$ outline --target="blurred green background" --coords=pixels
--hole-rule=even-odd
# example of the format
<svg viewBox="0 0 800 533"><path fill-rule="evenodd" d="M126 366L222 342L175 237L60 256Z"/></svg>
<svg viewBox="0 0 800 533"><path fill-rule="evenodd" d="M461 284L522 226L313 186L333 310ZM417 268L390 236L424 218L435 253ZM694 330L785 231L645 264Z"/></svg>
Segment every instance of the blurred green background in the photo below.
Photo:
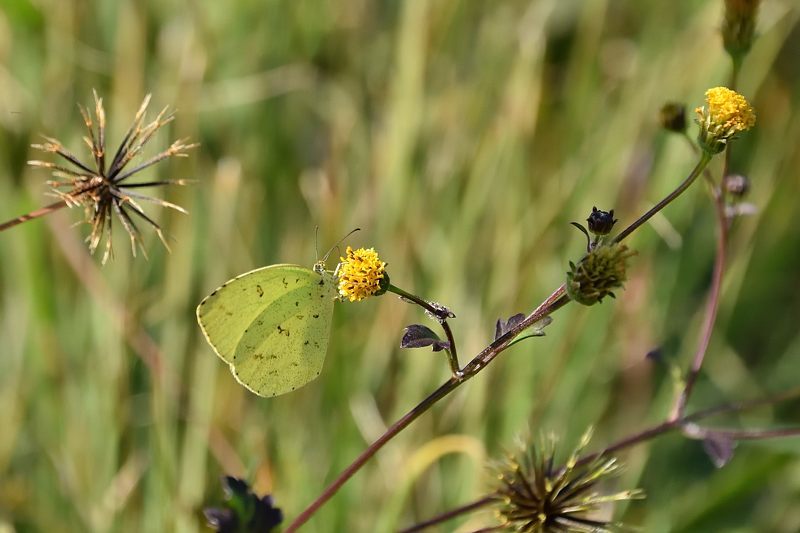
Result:
<svg viewBox="0 0 800 533"><path fill-rule="evenodd" d="M219 474L244 476L261 492L272 492L288 517L293 517L381 431L449 376L442 354L397 348L403 325L426 320L418 310L390 296L337 306L328 358L322 377L296 393L266 401L240 387L203 339L193 313L202 297L233 275L273 262L313 263L315 226L323 250L356 226L364 228L346 243L377 247L396 285L451 307L463 361L490 342L495 319L531 309L563 281L567 262L579 258L585 240L568 222L585 219L592 206L613 208L624 225L683 180L696 159L682 139L659 131L656 112L667 99L700 106L706 88L726 83L730 66L720 44L722 1L645 2L597 0L219 1L3 0L0 10L0 219L8 220L47 203L46 172L25 166L28 159L53 159L28 147L46 133L84 155L78 102L89 106L93 87L106 101L109 143L116 146L146 92L154 94L152 108L177 107L177 119L148 146L152 155L180 136L202 143L189 157L157 166L141 178L194 178L192 186L155 192L191 211L188 216L150 208L172 240L171 255L147 232L149 259L131 258L125 234L116 233L116 259L103 266L85 250L81 210L66 210L0 233L0 531L203 531L202 506L220 500ZM703 184L698 184L629 240L638 251L625 292L595 308L570 305L557 313L546 337L519 344L386 447L305 527L304 532L392 531L474 499L487 492L486 459L513 448L517 435L559 434L566 454L589 424L596 426L595 449L665 417L674 393L666 366L644 359L653 347L685 366L692 353L713 260L713 212ZM751 201L760 212L736 220L718 325L691 409L745 399L796 386L800 380L800 235L796 208L800 187L800 8L794 0L766 0L760 14L757 43L744 65L740 88L758 109L758 127L735 144L731 168L752 178ZM800 442L796 439L741 443L731 464L716 471L697 442L670 435L622 454L628 468L616 488L643 487L649 498L615 510L615 516L645 531L797 532L800 528ZM798 423L797 402L714 422L750 427ZM485 511L444 525L440 531L468 531L496 523Z"/></svg>

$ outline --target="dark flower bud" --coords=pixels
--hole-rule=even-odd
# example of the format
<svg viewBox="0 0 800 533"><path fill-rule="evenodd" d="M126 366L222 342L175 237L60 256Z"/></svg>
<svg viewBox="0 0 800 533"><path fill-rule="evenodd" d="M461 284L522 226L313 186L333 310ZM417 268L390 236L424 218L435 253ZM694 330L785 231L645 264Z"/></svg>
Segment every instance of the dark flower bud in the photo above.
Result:
<svg viewBox="0 0 800 533"><path fill-rule="evenodd" d="M687 127L686 109L683 104L675 102L669 102L663 105L659 113L659 120L662 127L667 130L678 133L684 133Z"/></svg>
<svg viewBox="0 0 800 533"><path fill-rule="evenodd" d="M739 174L728 174L723 180L723 185L727 193L729 193L734 198L738 199L746 195L749 191L750 187L750 183L748 178Z"/></svg>
<svg viewBox="0 0 800 533"><path fill-rule="evenodd" d="M589 231L596 235L603 236L609 234L617 220L614 217L614 210L606 212L593 207L592 212L587 219Z"/></svg>

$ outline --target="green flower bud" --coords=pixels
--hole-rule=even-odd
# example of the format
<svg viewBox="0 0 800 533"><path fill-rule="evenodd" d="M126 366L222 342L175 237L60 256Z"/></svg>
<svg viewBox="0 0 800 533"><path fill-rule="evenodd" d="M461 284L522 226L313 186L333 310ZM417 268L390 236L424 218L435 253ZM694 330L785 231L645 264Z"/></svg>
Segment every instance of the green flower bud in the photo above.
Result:
<svg viewBox="0 0 800 533"><path fill-rule="evenodd" d="M621 243L611 243L609 244L601 244L594 248L582 259L577 264L570 262L570 270L567 274L566 290L569 297L576 302L589 306L602 301L604 297L609 296L614 297L612 290L621 287L626 279L627 259L636 254Z"/></svg>

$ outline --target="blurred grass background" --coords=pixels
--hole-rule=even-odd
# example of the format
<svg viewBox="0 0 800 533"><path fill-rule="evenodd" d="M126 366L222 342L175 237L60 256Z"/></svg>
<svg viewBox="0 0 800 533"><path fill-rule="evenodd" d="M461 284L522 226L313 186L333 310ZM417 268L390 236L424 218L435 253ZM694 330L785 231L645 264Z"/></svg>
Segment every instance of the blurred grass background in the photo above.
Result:
<svg viewBox="0 0 800 533"><path fill-rule="evenodd" d="M111 144L118 142L145 93L153 92L153 108L177 107L177 120L150 145L150 154L185 135L202 144L188 159L174 160L149 172L149 177L197 179L196 185L168 190L165 197L188 208L189 216L149 209L173 239L171 255L148 233L149 260L130 258L125 235L116 234L116 259L103 267L87 253L78 210L60 212L0 234L0 531L202 531L202 504L220 501L219 474L244 476L261 492L272 492L288 517L293 517L387 425L448 377L441 355L396 348L404 325L425 320L417 310L390 296L338 306L323 377L296 393L265 401L242 389L203 340L193 314L199 299L231 276L268 263L313 263L315 225L324 249L355 226L364 228L347 242L378 248L396 285L452 307L463 361L490 341L495 318L529 310L562 282L568 260L579 258L584 239L567 222L584 219L593 206L613 208L624 225L680 182L695 161L683 140L658 131L656 112L667 99L700 105L705 88L726 83L729 68L719 40L722 1L628 2L601 0L467 2L456 0L367 1L194 1L4 0L0 9L0 218L8 220L46 203L45 173L24 166L43 133L81 152L83 128L75 103L90 104L93 87L105 98ZM306 531L391 531L472 500L486 492L485 460L514 447L515 436L551 432L563 437L566 454L589 424L596 425L595 448L664 418L674 392L665 367L644 359L653 347L685 365L692 352L713 259L714 220L707 194L699 184L629 240L639 252L626 290L602 306L559 310L546 338L523 342L390 444L305 527ZM755 47L745 63L740 87L760 113L756 130L735 143L732 168L751 177L758 214L735 222L720 318L692 408L749 398L797 385L800 374L800 238L796 208L800 185L800 9L794 0L767 0L762 7ZM716 471L697 443L672 435L624 453L628 467L619 487L644 487L649 499L616 510L616 516L646 531L800 531L800 441L743 442L729 466ZM720 421L751 427L797 423L797 402ZM440 529L468 531L494 522L484 511Z"/></svg>

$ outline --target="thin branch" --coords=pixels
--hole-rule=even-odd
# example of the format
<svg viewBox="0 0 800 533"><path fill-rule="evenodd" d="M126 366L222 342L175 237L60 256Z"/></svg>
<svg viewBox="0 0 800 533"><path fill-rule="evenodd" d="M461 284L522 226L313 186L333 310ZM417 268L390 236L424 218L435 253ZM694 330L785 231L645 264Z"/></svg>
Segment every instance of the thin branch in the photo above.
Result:
<svg viewBox="0 0 800 533"><path fill-rule="evenodd" d="M621 241L679 196L693 183L710 161L712 156L703 151L698 163L684 181L672 192L627 227L619 234L614 238L613 242L617 243Z"/></svg>
<svg viewBox="0 0 800 533"><path fill-rule="evenodd" d="M727 251L728 227L726 218L723 191L714 182L713 178L706 171L706 175L711 187L711 192L717 224L716 253L712 278L703 322L696 351L682 390L675 400L670 418L674 420L680 418L684 415L688 401L701 370L710 342L718 312L722 283L724 275Z"/></svg>
<svg viewBox="0 0 800 533"><path fill-rule="evenodd" d="M465 514L487 506L496 501L497 497L493 494L489 494L477 500L436 516L424 522L419 523L400 531L399 533L415 533L450 520L463 514Z"/></svg>
<svg viewBox="0 0 800 533"><path fill-rule="evenodd" d="M1 224L0 225L0 232L30 220L32 220L44 216L67 206L67 202L63 199L58 201L24 215L18 217Z"/></svg>
<svg viewBox="0 0 800 533"><path fill-rule="evenodd" d="M284 533L292 533L305 523L313 514L337 492L339 488L357 472L385 444L437 402L454 390L462 381L451 377L451 378L391 426L375 441L356 458L345 470L340 473L332 483L328 485L316 499L287 526Z"/></svg>

